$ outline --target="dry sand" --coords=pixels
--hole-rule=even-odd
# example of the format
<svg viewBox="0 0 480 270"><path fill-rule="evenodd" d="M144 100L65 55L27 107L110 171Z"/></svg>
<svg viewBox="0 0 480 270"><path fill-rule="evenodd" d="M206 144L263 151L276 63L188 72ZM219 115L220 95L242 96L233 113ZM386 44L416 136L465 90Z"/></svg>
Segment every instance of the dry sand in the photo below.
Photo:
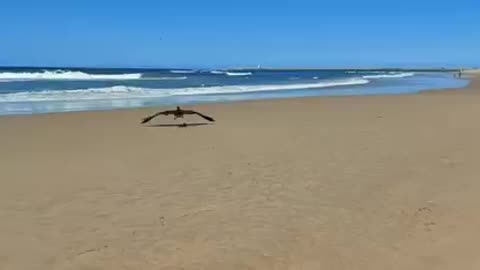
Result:
<svg viewBox="0 0 480 270"><path fill-rule="evenodd" d="M403 96L291 99L279 101L263 101L199 106L193 107L218 118L216 124L183 128L163 126L141 127L138 120L156 109L55 114L20 117L0 117L0 270L108 269L204 269L208 270L247 269L329 270L346 269L384 270L397 269L480 269L480 166L480 85L475 79L468 90ZM172 123L172 120L156 119L157 124Z"/></svg>

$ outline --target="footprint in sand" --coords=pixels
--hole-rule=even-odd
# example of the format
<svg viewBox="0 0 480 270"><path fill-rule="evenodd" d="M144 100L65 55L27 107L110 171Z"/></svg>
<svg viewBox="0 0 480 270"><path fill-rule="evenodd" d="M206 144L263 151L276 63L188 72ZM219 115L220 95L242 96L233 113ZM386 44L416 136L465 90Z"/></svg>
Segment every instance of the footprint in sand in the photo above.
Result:
<svg viewBox="0 0 480 270"><path fill-rule="evenodd" d="M419 222L422 223L423 227L425 231L432 231L433 227L437 224L433 221L432 220L432 209L428 207L421 207L423 208L418 208L415 214L416 219L420 219Z"/></svg>

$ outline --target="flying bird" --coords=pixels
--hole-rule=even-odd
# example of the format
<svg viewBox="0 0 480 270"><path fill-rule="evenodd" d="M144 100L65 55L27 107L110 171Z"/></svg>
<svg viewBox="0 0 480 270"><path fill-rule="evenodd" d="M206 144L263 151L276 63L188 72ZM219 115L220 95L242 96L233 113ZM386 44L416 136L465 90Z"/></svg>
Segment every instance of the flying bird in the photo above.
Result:
<svg viewBox="0 0 480 270"><path fill-rule="evenodd" d="M157 116L163 115L167 116L168 115L173 115L175 119L184 117L184 115L197 115L211 122L212 122L216 121L211 117L192 110L184 110L177 106L176 110L170 110L159 112L150 116L143 118L142 122L140 123L144 124L147 123Z"/></svg>

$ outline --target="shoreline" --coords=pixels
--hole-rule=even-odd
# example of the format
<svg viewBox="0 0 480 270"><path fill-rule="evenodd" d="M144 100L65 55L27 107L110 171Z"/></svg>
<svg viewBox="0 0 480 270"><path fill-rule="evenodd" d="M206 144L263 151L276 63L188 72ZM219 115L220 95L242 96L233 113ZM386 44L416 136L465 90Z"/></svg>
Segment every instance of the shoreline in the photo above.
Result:
<svg viewBox="0 0 480 270"><path fill-rule="evenodd" d="M444 92L452 92L465 91L470 89L472 84L477 84L477 80L479 80L480 75L480 71L476 70L466 70L464 74L463 80L469 80L468 84L462 88L439 88L423 90L415 93L389 94L376 94L356 95L334 96L311 96L287 97L259 99L246 100L211 102L204 102L181 105L187 107L196 107L213 106L223 104L231 104L257 102L272 102L285 100L308 99L334 99L338 98L342 99L347 98L381 97L395 96L412 96L428 94L440 94ZM81 111L50 112L37 113L33 114L24 114L0 115L0 118L7 117L30 117L40 115L63 114L70 114L94 112L104 112L127 111L132 111L145 110L159 108L169 108L174 105L154 105L152 106L127 108L105 109L97 109Z"/></svg>

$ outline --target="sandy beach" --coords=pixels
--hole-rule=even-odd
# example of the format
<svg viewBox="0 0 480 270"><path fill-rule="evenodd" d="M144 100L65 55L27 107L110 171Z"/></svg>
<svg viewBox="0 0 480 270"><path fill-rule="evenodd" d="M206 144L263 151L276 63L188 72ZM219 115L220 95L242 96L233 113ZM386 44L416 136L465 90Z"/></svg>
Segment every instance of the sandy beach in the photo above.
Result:
<svg viewBox="0 0 480 270"><path fill-rule="evenodd" d="M215 124L207 125L197 117L187 117L186 121L197 125L179 129L171 118L157 118L149 126L140 126L141 118L163 108L0 117L0 240L0 270L131 269L197 269L214 270L239 269L320 270L360 269L371 270L402 269L480 269L479 243L480 137L480 75L471 73L475 77L466 89L398 96L309 98L202 105L191 107L216 118Z"/></svg>

